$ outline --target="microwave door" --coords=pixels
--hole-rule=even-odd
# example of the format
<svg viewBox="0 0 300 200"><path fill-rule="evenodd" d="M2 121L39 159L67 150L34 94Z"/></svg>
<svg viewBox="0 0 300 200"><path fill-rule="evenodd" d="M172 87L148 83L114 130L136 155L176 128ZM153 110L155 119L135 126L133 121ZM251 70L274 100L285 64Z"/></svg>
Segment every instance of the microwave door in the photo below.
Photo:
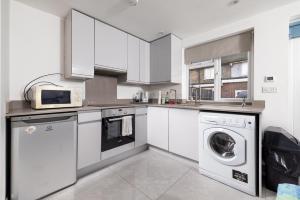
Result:
<svg viewBox="0 0 300 200"><path fill-rule="evenodd" d="M42 89L41 94L42 105L53 104L70 104L71 102L71 91L64 90L66 91L60 90L43 90Z"/></svg>

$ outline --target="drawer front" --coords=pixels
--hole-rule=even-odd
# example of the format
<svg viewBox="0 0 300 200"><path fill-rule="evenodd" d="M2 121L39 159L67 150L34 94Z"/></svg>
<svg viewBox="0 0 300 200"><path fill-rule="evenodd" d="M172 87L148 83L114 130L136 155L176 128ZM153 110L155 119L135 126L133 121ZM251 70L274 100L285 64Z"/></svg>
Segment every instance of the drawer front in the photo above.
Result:
<svg viewBox="0 0 300 200"><path fill-rule="evenodd" d="M95 121L101 120L102 116L101 118L101 111L95 111L93 112L82 112L78 113L78 123L82 123L86 122Z"/></svg>
<svg viewBox="0 0 300 200"><path fill-rule="evenodd" d="M147 114L147 107L139 107L141 108L136 108L136 115L140 115Z"/></svg>

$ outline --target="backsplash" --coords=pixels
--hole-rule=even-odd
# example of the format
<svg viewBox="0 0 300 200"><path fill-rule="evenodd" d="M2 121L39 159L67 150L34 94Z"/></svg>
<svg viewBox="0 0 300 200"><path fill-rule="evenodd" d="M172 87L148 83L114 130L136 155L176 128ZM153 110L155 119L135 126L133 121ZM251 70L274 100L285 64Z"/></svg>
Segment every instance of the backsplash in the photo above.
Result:
<svg viewBox="0 0 300 200"><path fill-rule="evenodd" d="M140 91L147 91L148 87L149 86L144 86L128 85L117 85L117 99L132 99L135 94Z"/></svg>
<svg viewBox="0 0 300 200"><path fill-rule="evenodd" d="M105 76L95 75L93 79L91 79L87 80L85 85L86 87L86 97L85 99L87 104L109 104L116 103L117 101L117 78L108 76Z"/></svg>
<svg viewBox="0 0 300 200"><path fill-rule="evenodd" d="M172 89L175 89L177 93L177 99L182 99L182 88L181 84L174 85L168 84L169 85L164 84L148 86L126 85L122 85L117 83L117 78L115 77L107 76L95 75L95 78L86 81L86 103L91 104L106 104L117 103L117 100L131 100L136 93L140 91L149 91L149 99L158 99L158 92L162 90L162 96L163 96Z"/></svg>
<svg viewBox="0 0 300 200"><path fill-rule="evenodd" d="M171 85L159 84L161 85L157 85L149 86L147 89L147 90L149 93L149 98L153 99L157 99L159 91L163 92L162 93L162 96L165 96L167 92L170 94L170 90L172 89L176 89L177 99L182 99L182 86L181 84Z"/></svg>

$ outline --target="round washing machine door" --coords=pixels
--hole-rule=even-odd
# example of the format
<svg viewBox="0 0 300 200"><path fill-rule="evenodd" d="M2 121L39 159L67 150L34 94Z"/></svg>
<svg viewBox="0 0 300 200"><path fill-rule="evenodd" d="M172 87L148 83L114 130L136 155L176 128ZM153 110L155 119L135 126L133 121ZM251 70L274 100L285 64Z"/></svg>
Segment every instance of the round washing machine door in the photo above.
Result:
<svg viewBox="0 0 300 200"><path fill-rule="evenodd" d="M226 165L233 166L241 165L245 163L246 161L246 143L245 138L240 135L237 133L231 130L222 128L211 128L204 131L204 150L209 152L212 157L216 160Z"/></svg>

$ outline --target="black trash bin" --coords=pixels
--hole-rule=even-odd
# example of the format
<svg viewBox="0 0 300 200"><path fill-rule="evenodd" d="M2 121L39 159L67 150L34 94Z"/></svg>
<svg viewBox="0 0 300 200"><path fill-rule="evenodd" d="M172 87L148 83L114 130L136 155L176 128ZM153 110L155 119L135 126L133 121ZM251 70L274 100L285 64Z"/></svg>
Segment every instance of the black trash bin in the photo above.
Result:
<svg viewBox="0 0 300 200"><path fill-rule="evenodd" d="M285 183L298 184L300 175L300 145L298 140L282 128L276 127L269 127L264 131L263 150L263 157L265 162L266 176L266 186L267 188L276 192L278 184Z"/></svg>

